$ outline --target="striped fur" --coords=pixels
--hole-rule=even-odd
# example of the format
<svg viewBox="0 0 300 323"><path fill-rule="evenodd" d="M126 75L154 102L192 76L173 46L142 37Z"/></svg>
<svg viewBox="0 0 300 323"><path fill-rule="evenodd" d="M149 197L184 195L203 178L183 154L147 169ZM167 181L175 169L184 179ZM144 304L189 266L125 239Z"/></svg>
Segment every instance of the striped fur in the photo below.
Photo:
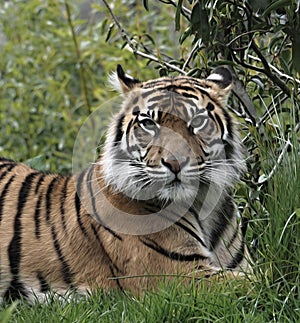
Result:
<svg viewBox="0 0 300 323"><path fill-rule="evenodd" d="M250 270L242 230L231 194L233 184L239 177L244 168L239 137L234 120L223 108L230 90L231 77L226 69L218 69L206 81L187 77L164 78L143 82L128 77L119 65L116 75L112 77L124 94L123 105L111 123L102 155L95 163L80 174L68 177L39 172L25 165L6 159L0 159L0 224L1 262L0 299L16 299L20 297L43 300L50 290L62 295L69 289L83 294L96 288L138 291L155 287L160 279L158 275L189 274L207 278L224 270L236 274Z"/></svg>

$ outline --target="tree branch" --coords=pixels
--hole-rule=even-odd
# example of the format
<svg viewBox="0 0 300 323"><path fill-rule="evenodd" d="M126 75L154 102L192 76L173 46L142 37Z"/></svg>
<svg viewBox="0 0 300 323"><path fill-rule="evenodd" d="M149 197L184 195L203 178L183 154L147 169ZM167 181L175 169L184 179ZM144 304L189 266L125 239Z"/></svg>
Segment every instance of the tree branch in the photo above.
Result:
<svg viewBox="0 0 300 323"><path fill-rule="evenodd" d="M196 52L202 48L201 46L202 44L202 39L198 39L200 40L197 40L194 46L190 52L182 68L184 71L188 65Z"/></svg>
<svg viewBox="0 0 300 323"><path fill-rule="evenodd" d="M290 96L291 94L290 90L283 81L280 80L277 76L273 74L269 66L269 64L263 55L258 48L254 41L252 41L250 45L259 58L264 68L264 72L263 73L267 76L277 85L278 85L287 96Z"/></svg>
<svg viewBox="0 0 300 323"><path fill-rule="evenodd" d="M187 9L186 7L182 6L181 9L181 13L189 22L190 20L191 14L191 10ZM171 5L175 7L176 9L177 7L177 3L175 1L169 0L157 0L162 3Z"/></svg>
<svg viewBox="0 0 300 323"><path fill-rule="evenodd" d="M154 56L150 54L145 53L139 50L128 34L123 28L119 21L111 9L106 0L102 0L105 6L109 12L121 35L121 36L127 43L135 55L137 55L150 60L161 64L162 65L180 73L181 74L186 75L187 73L183 70L174 65L167 62L161 60Z"/></svg>

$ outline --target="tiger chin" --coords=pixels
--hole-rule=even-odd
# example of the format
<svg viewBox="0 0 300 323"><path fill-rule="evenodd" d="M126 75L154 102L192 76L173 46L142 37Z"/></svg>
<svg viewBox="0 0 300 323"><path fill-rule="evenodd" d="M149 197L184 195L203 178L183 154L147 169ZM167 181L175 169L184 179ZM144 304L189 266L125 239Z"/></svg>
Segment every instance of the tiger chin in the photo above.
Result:
<svg viewBox="0 0 300 323"><path fill-rule="evenodd" d="M70 290L83 294L98 289L128 291L136 293L156 287L162 279L172 279L178 275L209 279L213 276L227 274L234 277L251 272L248 253L244 240L244 230L231 194L233 186L244 169L242 150L235 120L225 109L226 101L231 89L232 77L227 69L219 67L205 80L185 76L165 77L143 82L128 76L119 64L116 72L110 78L114 88L122 93L122 105L110 124L101 156L81 173L69 177L37 171L23 164L2 158L0 162L0 222L1 264L0 299L13 300L20 298L44 300L51 291L61 295Z"/></svg>

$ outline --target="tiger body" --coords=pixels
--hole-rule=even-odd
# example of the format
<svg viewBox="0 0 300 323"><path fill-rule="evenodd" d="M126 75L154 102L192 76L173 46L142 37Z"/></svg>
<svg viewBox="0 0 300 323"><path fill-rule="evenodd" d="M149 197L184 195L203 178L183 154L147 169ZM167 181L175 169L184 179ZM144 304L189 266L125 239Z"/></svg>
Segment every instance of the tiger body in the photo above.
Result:
<svg viewBox="0 0 300 323"><path fill-rule="evenodd" d="M0 158L0 221L1 263L0 298L5 299L16 299L20 297L43 300L51 290L63 295L69 289L84 293L98 288L109 290L114 288L136 292L155 287L163 276L194 275L200 278L215 275L224 270L237 275L251 271L244 242L243 233L231 195L232 186L243 170L243 166L240 142L235 123L224 107L230 88L231 77L226 70L220 70L204 81L188 77L162 78L142 83L125 75L122 68L118 66L118 86L124 94L123 105L110 126L101 157L92 165L79 174L70 177L40 172L20 163Z"/></svg>

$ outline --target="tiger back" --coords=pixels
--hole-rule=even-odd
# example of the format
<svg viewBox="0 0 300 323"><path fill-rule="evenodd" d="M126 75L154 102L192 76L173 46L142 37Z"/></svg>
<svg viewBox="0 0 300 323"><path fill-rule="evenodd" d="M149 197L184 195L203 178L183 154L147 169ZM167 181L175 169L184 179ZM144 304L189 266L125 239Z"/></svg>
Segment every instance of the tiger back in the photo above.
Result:
<svg viewBox="0 0 300 323"><path fill-rule="evenodd" d="M12 299L23 298L44 300L50 292L61 294L74 290L83 294L98 288L105 289L129 290L138 293L143 290L155 287L163 276L188 275L207 278L227 271L236 275L251 271L243 232L231 194L234 183L238 180L244 168L241 144L235 121L224 107L231 87L231 75L225 68L219 68L204 81L184 76L168 77L142 82L125 74L119 65L117 71L111 78L113 85L123 94L123 103L118 114L114 116L108 130L101 156L81 173L68 176L39 172L23 164L0 158L0 227L1 259L0 299Z"/></svg>

